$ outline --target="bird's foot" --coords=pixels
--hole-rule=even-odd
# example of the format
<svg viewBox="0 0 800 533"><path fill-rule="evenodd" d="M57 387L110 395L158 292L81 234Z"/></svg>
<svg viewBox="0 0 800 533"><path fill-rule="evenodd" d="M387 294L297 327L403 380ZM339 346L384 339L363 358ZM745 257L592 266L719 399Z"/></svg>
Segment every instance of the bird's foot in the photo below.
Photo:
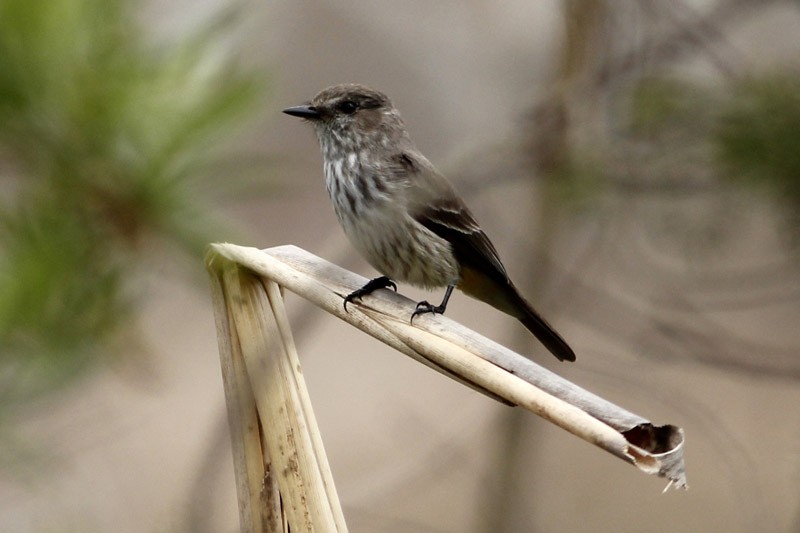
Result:
<svg viewBox="0 0 800 533"><path fill-rule="evenodd" d="M375 278L371 280L361 288L354 291L345 297L344 302L344 308L347 312L347 304L353 301L357 298L360 298L382 288L392 288L396 293L397 289L396 284L391 279L386 276L380 276L382 277Z"/></svg>
<svg viewBox="0 0 800 533"><path fill-rule="evenodd" d="M441 304L437 306L432 305L427 301L422 301L417 304L415 310L411 316L410 322L413 323L413 320L416 316L428 313L438 314L442 314L445 312L447 304L454 288L455 284L448 285L443 299Z"/></svg>
<svg viewBox="0 0 800 533"><path fill-rule="evenodd" d="M422 301L417 304L414 312L412 313L410 322L413 323L413 320L416 316L429 313L438 314L443 314L445 310L445 305L441 305L435 306L427 301Z"/></svg>

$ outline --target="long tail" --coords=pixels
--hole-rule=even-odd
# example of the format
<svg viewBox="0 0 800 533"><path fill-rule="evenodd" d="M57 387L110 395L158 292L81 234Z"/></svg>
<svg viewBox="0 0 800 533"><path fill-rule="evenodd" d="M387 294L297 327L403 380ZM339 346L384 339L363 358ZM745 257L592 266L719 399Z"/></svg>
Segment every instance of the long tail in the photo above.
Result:
<svg viewBox="0 0 800 533"><path fill-rule="evenodd" d="M517 293L522 305L518 306L524 309L524 314L516 317L547 349L561 361L576 361L575 353L562 337L552 328L549 323L545 320Z"/></svg>
<svg viewBox="0 0 800 533"><path fill-rule="evenodd" d="M514 285L509 281L500 282L481 275L474 276L472 271L468 269L462 269L462 282L459 287L463 292L484 302L516 318L556 357L562 361L575 361L576 357L574 352L566 342L554 329L519 293Z"/></svg>

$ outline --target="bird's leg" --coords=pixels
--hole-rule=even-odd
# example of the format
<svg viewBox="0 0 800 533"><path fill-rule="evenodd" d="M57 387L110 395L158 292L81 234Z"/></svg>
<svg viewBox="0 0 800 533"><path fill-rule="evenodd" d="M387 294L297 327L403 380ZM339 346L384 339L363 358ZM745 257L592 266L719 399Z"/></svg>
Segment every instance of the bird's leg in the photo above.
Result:
<svg viewBox="0 0 800 533"><path fill-rule="evenodd" d="M443 299L440 305L435 306L426 301L422 301L417 304L416 308L411 317L411 322L413 322L413 318L419 315L427 313L443 314L446 309L447 304L455 285L448 285Z"/></svg>
<svg viewBox="0 0 800 533"><path fill-rule="evenodd" d="M357 298L360 298L382 288L391 288L397 292L397 286L389 277L385 276L379 277L371 280L361 288L354 291L345 297L344 302L344 308L347 312L347 304Z"/></svg>

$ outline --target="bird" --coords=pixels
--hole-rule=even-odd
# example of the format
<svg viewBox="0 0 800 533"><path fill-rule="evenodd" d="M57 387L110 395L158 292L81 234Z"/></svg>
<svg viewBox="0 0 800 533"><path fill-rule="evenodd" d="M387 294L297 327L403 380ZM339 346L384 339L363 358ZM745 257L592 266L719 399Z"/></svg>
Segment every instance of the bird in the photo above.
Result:
<svg viewBox="0 0 800 533"><path fill-rule="evenodd" d="M454 187L415 146L400 114L386 94L359 84L340 84L323 89L309 102L284 109L283 113L303 119L313 125L322 153L326 188L339 222L354 247L381 275L344 297L344 306L381 288L397 289L396 281L427 289L446 288L442 303L434 305L425 300L418 303L410 319L426 313L443 314L455 288L517 319L560 361L575 361L575 353L561 336L521 295L511 280L494 246Z"/></svg>

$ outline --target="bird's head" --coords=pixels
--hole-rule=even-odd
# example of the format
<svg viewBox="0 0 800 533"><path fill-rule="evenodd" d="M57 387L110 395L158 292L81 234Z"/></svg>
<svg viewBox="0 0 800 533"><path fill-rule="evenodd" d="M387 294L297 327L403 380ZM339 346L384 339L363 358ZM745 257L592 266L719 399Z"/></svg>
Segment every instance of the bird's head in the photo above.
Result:
<svg viewBox="0 0 800 533"><path fill-rule="evenodd" d="M317 94L309 103L284 109L284 113L311 121L324 148L327 143L354 148L364 148L372 146L387 146L400 142L407 138L404 124L399 114L385 94L362 85L352 84L331 86Z"/></svg>

